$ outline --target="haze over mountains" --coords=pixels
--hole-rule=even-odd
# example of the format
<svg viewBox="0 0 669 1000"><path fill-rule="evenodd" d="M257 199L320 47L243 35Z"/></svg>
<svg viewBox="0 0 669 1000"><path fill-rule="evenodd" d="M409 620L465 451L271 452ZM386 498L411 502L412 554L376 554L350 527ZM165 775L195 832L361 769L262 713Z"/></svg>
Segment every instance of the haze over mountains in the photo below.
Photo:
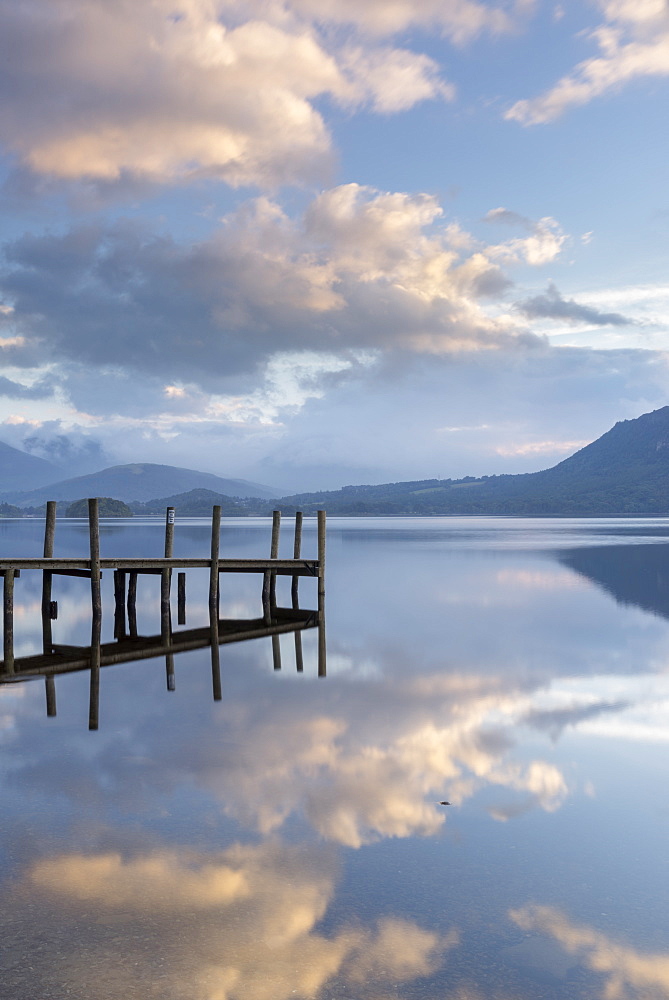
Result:
<svg viewBox="0 0 669 1000"><path fill-rule="evenodd" d="M2 492L2 500L20 506L39 506L50 500L71 501L90 496L112 497L126 502L135 501L145 502L170 494L180 493L200 488L231 496L269 498L278 496L279 492L270 487L242 480L221 477L208 473L166 465L147 463L138 463L111 467L92 474L56 481L59 470L55 469L56 477L43 479L40 488L19 490L15 487L13 492ZM5 461L11 469L16 457L32 458L17 450L5 446L9 453L0 452L0 480L5 486ZM45 466L50 464L37 459L31 459ZM19 475L14 475L14 482L19 481ZM43 473L53 477L51 471ZM32 466L25 466L32 473ZM37 468L33 476L37 479Z"/></svg>
<svg viewBox="0 0 669 1000"><path fill-rule="evenodd" d="M451 480L429 480L407 483L393 483L380 486L352 486L332 493L306 494L281 499L283 505L293 504L306 511L325 506L330 513L353 514L454 514L571 515L669 513L669 410L668 406L631 420L620 422L594 442L552 468L534 473Z"/></svg>
<svg viewBox="0 0 669 1000"><path fill-rule="evenodd" d="M62 470L47 461L28 454L0 441L0 492L4 493L11 490L30 490L51 482L55 482L62 477Z"/></svg>
<svg viewBox="0 0 669 1000"><path fill-rule="evenodd" d="M105 496L138 504L136 509L149 512L166 499L184 514L201 514L205 506L222 501L227 511L262 514L276 507L288 512L300 509L308 513L322 507L334 514L482 514L543 515L650 514L669 512L669 405L633 420L621 421L601 437L552 468L534 473L451 480L433 479L372 485L348 486L336 491L297 494L277 499L279 491L257 484L174 467L147 463L113 467L94 474L47 484L31 491L6 493L1 498L10 503L38 508L48 499L72 501L86 496ZM51 476L55 467L5 446L0 451L0 465L16 463L16 471L3 475L2 482L38 475ZM249 498L236 505L228 503L231 497Z"/></svg>

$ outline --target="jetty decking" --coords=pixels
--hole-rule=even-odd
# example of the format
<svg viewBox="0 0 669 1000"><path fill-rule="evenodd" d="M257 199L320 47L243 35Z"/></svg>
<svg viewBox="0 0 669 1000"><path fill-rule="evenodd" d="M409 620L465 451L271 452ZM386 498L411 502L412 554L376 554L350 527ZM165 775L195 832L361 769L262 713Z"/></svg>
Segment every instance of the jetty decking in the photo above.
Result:
<svg viewBox="0 0 669 1000"><path fill-rule="evenodd" d="M303 671L301 632L306 629L318 628L318 676L326 676L325 620L324 615L325 511L317 512L317 559L306 559L301 556L302 514L296 513L292 559L278 558L281 518L279 510L273 513L270 558L220 558L221 507L213 506L210 557L173 557L175 508L166 509L164 557L160 558L100 556L98 499L88 500L89 558L53 557L57 506L53 500L47 504L43 557L0 559L0 573L4 581L3 610L3 659L0 663L0 684L46 678L47 715L56 715L54 678L59 674L91 669L89 728L97 729L99 714L99 675L102 666L165 655L168 690L175 690L174 655L189 650L211 646L213 695L217 701L221 698L219 645L264 636L272 636L274 668L281 669L280 634L294 632L297 671ZM57 603L52 600L53 578L59 576L90 578L91 646L66 646L53 642L52 621L57 615ZM42 653L21 657L14 656L14 584L22 571L37 570L42 572ZM220 619L219 581L220 573L254 573L262 575L262 618ZM178 624L186 624L186 573L188 569L209 569L209 625L204 628L173 630L171 612L171 587L173 571L178 570ZM160 634L138 636L136 605L138 576L147 574L161 577ZM103 570L114 570L114 642L101 643L102 605L101 577ZM299 608L299 578L310 577L317 579L317 610ZM291 576L291 608L276 606L276 576Z"/></svg>

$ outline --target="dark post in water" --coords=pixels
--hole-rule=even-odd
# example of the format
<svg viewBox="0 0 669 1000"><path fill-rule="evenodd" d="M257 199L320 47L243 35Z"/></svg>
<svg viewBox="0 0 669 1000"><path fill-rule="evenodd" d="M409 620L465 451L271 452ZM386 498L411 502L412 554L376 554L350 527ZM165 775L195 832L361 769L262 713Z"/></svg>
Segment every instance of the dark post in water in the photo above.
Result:
<svg viewBox="0 0 669 1000"><path fill-rule="evenodd" d="M303 516L301 510L295 513L295 524L293 558L297 561L301 555L302 526ZM294 635L296 666L297 672L303 672L303 661L302 638L300 631L296 631ZM295 610L299 609L299 576L296 575L292 577L291 590L291 598L292 608Z"/></svg>
<svg viewBox="0 0 669 1000"><path fill-rule="evenodd" d="M326 542L326 510L319 510L317 514L318 536L318 617L319 621L318 630L318 677L326 677L326 648L325 625L325 564Z"/></svg>
<svg viewBox="0 0 669 1000"><path fill-rule="evenodd" d="M88 502L90 557L92 620L91 645L91 667L89 713L89 730L97 730L99 721L100 670L102 606L101 597L100 548L99 527L99 506L97 498L90 498Z"/></svg>
<svg viewBox="0 0 669 1000"><path fill-rule="evenodd" d="M42 618L43 650L44 654L52 652L52 629L51 620L52 581L53 575L48 570L44 570L42 582ZM56 501L48 501L46 510L45 529L43 552L44 558L53 558L56 520Z"/></svg>

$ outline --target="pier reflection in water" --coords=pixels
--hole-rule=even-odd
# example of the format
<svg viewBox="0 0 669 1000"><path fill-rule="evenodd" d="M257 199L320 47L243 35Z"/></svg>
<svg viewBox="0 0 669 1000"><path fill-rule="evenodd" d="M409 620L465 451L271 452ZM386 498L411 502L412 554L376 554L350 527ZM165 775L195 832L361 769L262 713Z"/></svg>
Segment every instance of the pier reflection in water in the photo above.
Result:
<svg viewBox="0 0 669 1000"><path fill-rule="evenodd" d="M51 652L15 659L13 672L8 675L0 661L0 684L13 684L44 678L47 716L53 717L57 715L55 678L60 675L87 670L91 671L91 687L89 729L98 728L100 688L96 672L103 667L165 656L167 688L173 692L176 688L175 655L188 651L210 648L213 698L218 701L222 696L219 646L264 637L271 637L274 669L281 670L281 648L277 640L280 634L294 634L296 670L302 673L304 666L301 632L307 629L324 629L324 620L317 611L275 607L269 625L262 619L221 619L213 617L210 626L173 632L170 626L167 632L151 636L120 637L109 643L97 642L87 647L60 645L52 646ZM318 676L326 677L326 660L322 656L318 666Z"/></svg>
<svg viewBox="0 0 669 1000"><path fill-rule="evenodd" d="M669 899L664 878L668 838L669 624L661 612L667 521L544 522L473 519L330 521L328 536L328 680L316 678L316 630L303 631L306 670L274 672L270 639L226 645L222 702L213 704L207 649L184 652L178 660L178 698L166 690L164 662L125 663L103 672L103 723L95 736L81 730L88 695L86 674L63 675L58 717L47 722L38 685L8 685L0 689L2 902L0 926L2 982L12 1000L116 1000L120 996L177 1000L537 1000L667 1000ZM120 554L162 543L161 528L137 524L111 526L103 548ZM267 525L238 522L222 526L225 551L264 551ZM90 622L76 622L77 594L87 601L86 581L71 580L59 590L58 628L73 636ZM222 595L222 617L242 618L263 607L250 578L238 578L232 596ZM208 574L189 584L188 623L207 629ZM138 631L160 616L159 587L138 590ZM193 553L207 541L207 525L184 527ZM20 579L22 600L40 592L27 573ZM288 580L278 580L278 604L290 605ZM81 529L71 525L62 541L66 550ZM630 545L629 563L609 552ZM0 524L5 552L10 526Z"/></svg>
<svg viewBox="0 0 669 1000"><path fill-rule="evenodd" d="M294 633L296 670L303 672L302 630L318 629L318 676L326 676L325 616L324 611L325 513L318 512L318 560L307 560L302 557L302 513L296 514L292 560L279 560L281 512L273 512L270 559L220 559L221 507L214 506L212 514L210 559L174 558L175 507L166 509L164 554L161 559L132 556L100 558L98 500L88 500L90 559L54 558L56 503L47 503L43 559L33 557L0 559L0 573L4 578L3 625L4 658L0 663L0 685L45 677L47 716L56 717L55 676L90 669L89 729L99 728L100 668L165 655L168 691L176 690L174 656L182 652L210 647L213 695L217 702L222 698L219 647L225 644L264 637L272 638L274 670L281 670L280 634ZM91 590L91 644L86 647L53 643L52 622L57 616L57 602L53 600L53 576L89 579ZM14 651L14 585L22 570L38 570L42 580L42 653L16 659ZM171 584L174 566L209 567L208 627L176 631L172 627ZM263 573L261 618L220 618L220 575L233 572ZM139 575L160 576L160 635L139 635L137 625L137 583ZM101 566L113 568L114 586L114 642L102 643L102 611ZM299 607L299 578L306 575L318 580L318 609L309 611ZM291 606L282 608L277 602L277 578L279 574L291 577ZM178 572L178 623L186 624L186 573Z"/></svg>

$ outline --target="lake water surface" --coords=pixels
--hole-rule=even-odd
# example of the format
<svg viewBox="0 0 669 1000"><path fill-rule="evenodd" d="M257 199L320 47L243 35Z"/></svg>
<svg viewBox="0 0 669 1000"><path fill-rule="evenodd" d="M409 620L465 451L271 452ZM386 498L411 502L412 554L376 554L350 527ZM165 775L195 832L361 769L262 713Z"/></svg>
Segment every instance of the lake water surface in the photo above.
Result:
<svg viewBox="0 0 669 1000"><path fill-rule="evenodd" d="M669 997L669 519L330 518L326 591L328 677L317 677L317 632L304 632L304 673L295 670L293 635L281 637L282 670L274 670L270 638L221 647L222 701L213 701L210 653L204 648L175 658L176 691L167 691L164 658L107 667L101 673L100 729L88 732L88 678L85 672L57 678L57 718L46 718L44 684L39 680L0 687L2 905L0 909L0 996L18 1000L512 1000L664 1000ZM88 581L55 579L55 642L86 644L90 636ZM163 523L137 519L102 524L102 555L162 555ZM16 655L41 650L41 579L25 571L16 585ZM271 528L266 520L242 519L223 523L221 556L267 555ZM221 579L222 616L260 615L260 583L242 576ZM41 556L42 522L0 521L1 555ZM209 555L209 524L195 519L177 523L174 555ZM159 618L159 580L139 579L139 629L154 632ZM87 554L87 524L63 521L57 526L55 555ZM206 624L208 575L189 574L188 626ZM306 519L303 554L315 555L315 522ZM315 582L300 583L302 605L316 608ZM111 610L111 573L104 574L105 608ZM102 640L112 639L113 617L105 614ZM281 555L293 554L289 519Z"/></svg>

